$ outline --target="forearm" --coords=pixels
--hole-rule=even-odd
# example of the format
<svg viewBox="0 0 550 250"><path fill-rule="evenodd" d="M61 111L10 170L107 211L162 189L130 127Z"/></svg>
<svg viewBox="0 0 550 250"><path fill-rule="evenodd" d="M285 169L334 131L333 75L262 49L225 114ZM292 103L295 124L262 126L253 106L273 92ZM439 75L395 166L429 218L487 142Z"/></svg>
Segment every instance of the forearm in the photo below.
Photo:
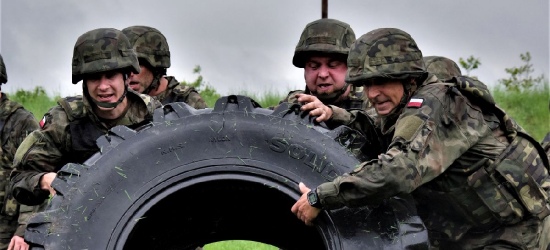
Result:
<svg viewBox="0 0 550 250"><path fill-rule="evenodd" d="M46 173L33 170L22 171L14 168L10 176L10 189L14 197L19 203L32 206L34 205L41 204L44 200L48 198L49 192L41 189L40 184L40 178Z"/></svg>

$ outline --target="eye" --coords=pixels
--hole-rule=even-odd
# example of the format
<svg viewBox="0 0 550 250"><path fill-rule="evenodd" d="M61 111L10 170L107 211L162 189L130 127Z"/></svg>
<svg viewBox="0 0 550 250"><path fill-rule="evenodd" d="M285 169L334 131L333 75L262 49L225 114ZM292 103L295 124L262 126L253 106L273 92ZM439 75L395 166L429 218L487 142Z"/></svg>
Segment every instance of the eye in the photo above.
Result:
<svg viewBox="0 0 550 250"><path fill-rule="evenodd" d="M306 67L313 69L315 69L319 68L320 64L319 63L310 61L310 63L309 61L306 65Z"/></svg>
<svg viewBox="0 0 550 250"><path fill-rule="evenodd" d="M329 63L329 67L332 68L336 68L342 65L344 63L340 61L332 61Z"/></svg>

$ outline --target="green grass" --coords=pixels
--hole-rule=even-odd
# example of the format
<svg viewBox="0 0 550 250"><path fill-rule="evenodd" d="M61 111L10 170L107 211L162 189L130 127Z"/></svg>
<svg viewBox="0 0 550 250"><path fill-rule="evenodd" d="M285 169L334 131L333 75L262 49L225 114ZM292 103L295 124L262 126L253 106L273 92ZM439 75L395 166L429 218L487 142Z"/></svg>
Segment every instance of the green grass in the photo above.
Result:
<svg viewBox="0 0 550 250"><path fill-rule="evenodd" d="M538 141L540 142L550 130L550 112L549 108L550 96L548 85L545 86L538 89L526 90L521 92L505 91L499 88L495 88L493 91L493 95L498 106L505 110L513 119Z"/></svg>
<svg viewBox="0 0 550 250"><path fill-rule="evenodd" d="M271 245L261 243L252 241L238 240L231 240L227 241L222 241L205 245L203 248L205 250L252 250L250 249L259 250L275 250L280 249Z"/></svg>

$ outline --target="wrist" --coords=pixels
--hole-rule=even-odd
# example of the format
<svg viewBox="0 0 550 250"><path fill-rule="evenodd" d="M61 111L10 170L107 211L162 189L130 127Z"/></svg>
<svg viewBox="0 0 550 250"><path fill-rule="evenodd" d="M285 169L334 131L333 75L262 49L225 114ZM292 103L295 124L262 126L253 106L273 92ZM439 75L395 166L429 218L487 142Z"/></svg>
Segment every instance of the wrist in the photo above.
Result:
<svg viewBox="0 0 550 250"><path fill-rule="evenodd" d="M307 199L310 206L317 208L322 209L322 205L316 190L316 187L315 189L311 189L307 194Z"/></svg>

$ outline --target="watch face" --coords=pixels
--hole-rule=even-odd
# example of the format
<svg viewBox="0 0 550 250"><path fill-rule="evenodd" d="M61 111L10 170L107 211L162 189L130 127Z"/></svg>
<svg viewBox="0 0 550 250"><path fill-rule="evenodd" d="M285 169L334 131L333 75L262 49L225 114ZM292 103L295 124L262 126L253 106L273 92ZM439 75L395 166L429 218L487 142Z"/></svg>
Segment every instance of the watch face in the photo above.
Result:
<svg viewBox="0 0 550 250"><path fill-rule="evenodd" d="M309 204L314 207L318 207L319 205L319 200L317 195L315 191L311 190L313 191L308 192L308 194L307 196Z"/></svg>

